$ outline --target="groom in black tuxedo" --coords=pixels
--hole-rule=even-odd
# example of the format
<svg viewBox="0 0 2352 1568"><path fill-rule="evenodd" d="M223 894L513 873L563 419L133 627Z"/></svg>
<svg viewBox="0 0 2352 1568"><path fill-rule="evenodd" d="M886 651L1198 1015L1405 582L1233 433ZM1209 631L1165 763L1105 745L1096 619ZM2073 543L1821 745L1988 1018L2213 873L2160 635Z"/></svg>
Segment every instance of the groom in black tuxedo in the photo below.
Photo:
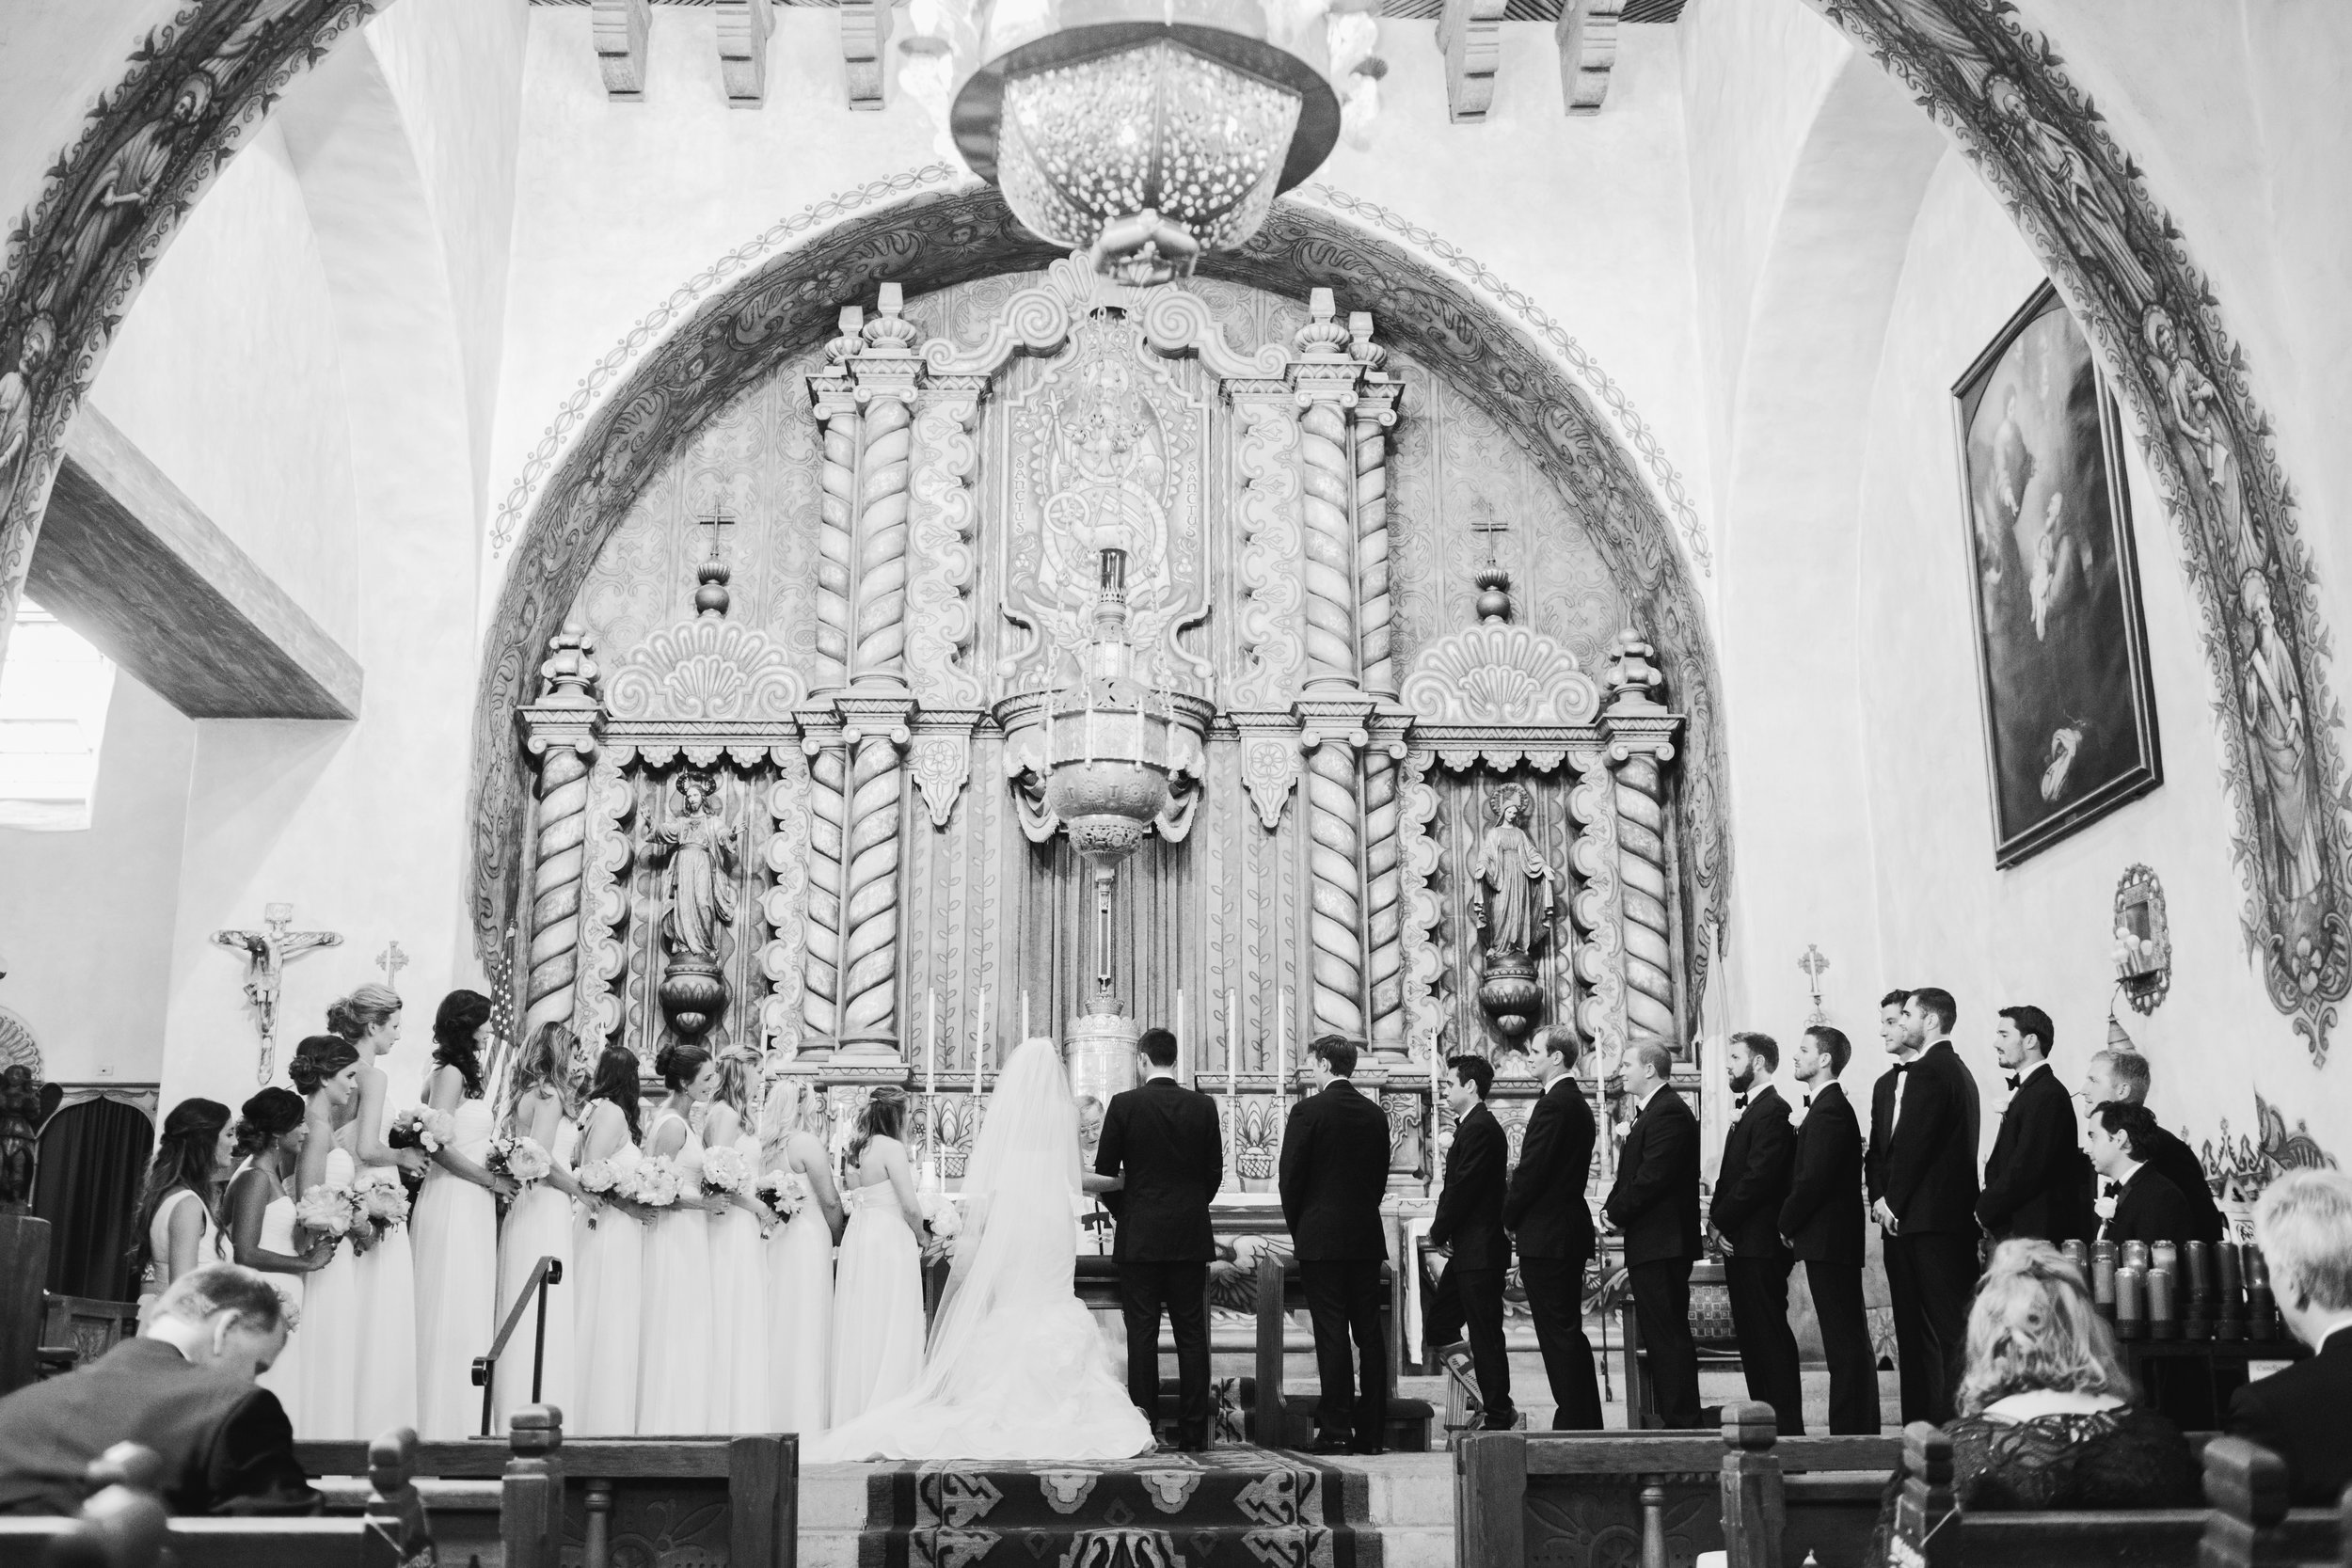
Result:
<svg viewBox="0 0 2352 1568"><path fill-rule="evenodd" d="M1211 1413L1209 1329L1206 1307L1207 1270L1215 1252L1208 1207L1221 1186L1224 1158L1217 1109L1210 1097L1181 1085L1176 1079L1177 1041L1171 1031L1156 1028L1145 1031L1136 1042L1142 1085L1114 1096L1104 1116L1094 1166L1098 1175L1124 1175L1123 1189L1104 1198L1117 1219L1113 1254L1118 1266L1128 1350L1128 1389L1148 1422L1155 1419L1159 1393L1158 1341L1163 1307L1176 1340L1179 1386L1178 1447L1202 1452L1209 1445Z"/></svg>
<svg viewBox="0 0 2352 1568"><path fill-rule="evenodd" d="M1279 1180L1281 1205L1299 1263L1315 1343L1321 1395L1315 1413L1315 1452L1379 1453L1384 1449L1387 1419L1387 1350L1380 1321L1387 1244L1379 1211L1387 1188L1391 1134L1385 1112L1350 1083L1358 1048L1341 1036L1325 1036L1311 1045L1320 1088L1290 1110L1282 1140Z"/></svg>

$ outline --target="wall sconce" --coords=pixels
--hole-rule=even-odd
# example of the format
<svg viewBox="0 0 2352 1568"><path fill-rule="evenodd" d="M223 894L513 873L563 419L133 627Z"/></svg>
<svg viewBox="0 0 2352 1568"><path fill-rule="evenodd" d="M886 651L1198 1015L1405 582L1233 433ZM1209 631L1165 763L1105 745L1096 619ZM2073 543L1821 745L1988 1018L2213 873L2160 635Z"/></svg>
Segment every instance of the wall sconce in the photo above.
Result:
<svg viewBox="0 0 2352 1568"><path fill-rule="evenodd" d="M2172 958L2163 890L2153 871L2144 864L2133 864L2123 873L2115 892L2111 960L2115 981L2131 1008L2144 1015L2152 1014L2169 992Z"/></svg>

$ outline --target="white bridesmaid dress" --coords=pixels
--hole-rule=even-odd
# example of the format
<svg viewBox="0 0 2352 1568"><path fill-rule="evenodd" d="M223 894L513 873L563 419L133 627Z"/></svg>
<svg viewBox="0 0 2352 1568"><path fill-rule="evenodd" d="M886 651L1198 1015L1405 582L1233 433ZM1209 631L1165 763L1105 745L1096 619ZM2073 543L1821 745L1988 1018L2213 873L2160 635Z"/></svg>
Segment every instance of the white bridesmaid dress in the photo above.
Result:
<svg viewBox="0 0 2352 1568"><path fill-rule="evenodd" d="M364 1342L365 1321L362 1309L362 1263L347 1239L337 1243L328 1263L305 1277L298 1375L288 1413L298 1439L347 1439L361 1436L358 1399L361 1368L373 1354ZM338 1146L326 1154L325 1181L347 1184L354 1180L357 1164L349 1151ZM264 1245L271 1234L265 1223Z"/></svg>
<svg viewBox="0 0 2352 1568"><path fill-rule="evenodd" d="M292 1421L300 1407L300 1353L304 1344L300 1327L306 1294L307 1275L262 1271L278 1294L293 1326L276 1361L256 1382L275 1393ZM257 1243L261 1249L287 1256L300 1256L303 1249L295 1245L294 1200L282 1195L265 1206ZM230 1188L253 1164L249 1157L231 1175Z"/></svg>
<svg viewBox="0 0 2352 1568"><path fill-rule="evenodd" d="M592 1222L584 1205L573 1222L572 1255L577 1266L576 1285L566 1285L574 1323L574 1405L563 1405L566 1434L628 1435L637 1432L637 1395L644 1276L650 1230L632 1216L608 1207ZM642 1158L638 1148L624 1141L609 1161L624 1182Z"/></svg>
<svg viewBox="0 0 2352 1568"><path fill-rule="evenodd" d="M849 1217L842 1243L834 1304L829 1416L833 1427L844 1425L867 1410L898 1398L914 1386L922 1370L926 1330L919 1245L900 1212L893 1184L885 1180L846 1195Z"/></svg>
<svg viewBox="0 0 2352 1568"><path fill-rule="evenodd" d="M481 1429L483 1393L471 1381L472 1360L487 1352L494 1335L498 1285L498 1215L492 1192L437 1164L429 1169L413 1212L417 1398L417 1431L426 1440L457 1439L476 1434ZM486 1100L464 1100L454 1111L451 1149L480 1164L485 1161L495 1123Z"/></svg>
<svg viewBox="0 0 2352 1568"><path fill-rule="evenodd" d="M709 1218L715 1345L719 1360L713 1370L709 1417L714 1431L748 1433L777 1430L771 1415L770 1307L765 1287L765 1249L757 1215L739 1208ZM759 1137L747 1127L732 1144L755 1180L760 1167Z"/></svg>
<svg viewBox="0 0 2352 1568"><path fill-rule="evenodd" d="M576 1295L582 1283L574 1269L573 1203L568 1195L543 1180L525 1189L512 1203L499 1237L499 1275L492 1335L513 1309L540 1257L554 1257L562 1267L562 1278L548 1290L544 1347L539 1345L539 1316L535 1304L527 1307L495 1370L495 1433L507 1431L510 1415L535 1402L552 1404L571 1419L574 1407ZM557 1167L569 1170L579 1140L578 1125L567 1118L559 1123L549 1158ZM536 1402L532 1395L534 1351L540 1353L540 1389Z"/></svg>
<svg viewBox="0 0 2352 1568"><path fill-rule="evenodd" d="M418 1351L412 1221L392 1229L357 1260L357 1323L361 1350L353 1372L357 1384L356 1428L343 1434L370 1439L401 1427L418 1427ZM355 1179L387 1183L400 1180L397 1166L357 1167Z"/></svg>
<svg viewBox="0 0 2352 1568"><path fill-rule="evenodd" d="M826 1217L811 1195L801 1214L787 1222L767 1246L767 1292L770 1315L771 1418L776 1430L800 1433L805 1441L825 1431L829 1423L829 1386L834 1304L834 1243Z"/></svg>
<svg viewBox="0 0 2352 1568"><path fill-rule="evenodd" d="M713 1355L715 1318L712 1300L711 1216L700 1208L673 1208L653 1221L646 1247L636 1430L642 1434L699 1434L715 1430L712 1415L713 1395L726 1372ZM674 1156L681 1196L699 1194L702 1144L690 1123L680 1150ZM650 1149L667 1120L685 1120L673 1111L660 1114L646 1134Z"/></svg>

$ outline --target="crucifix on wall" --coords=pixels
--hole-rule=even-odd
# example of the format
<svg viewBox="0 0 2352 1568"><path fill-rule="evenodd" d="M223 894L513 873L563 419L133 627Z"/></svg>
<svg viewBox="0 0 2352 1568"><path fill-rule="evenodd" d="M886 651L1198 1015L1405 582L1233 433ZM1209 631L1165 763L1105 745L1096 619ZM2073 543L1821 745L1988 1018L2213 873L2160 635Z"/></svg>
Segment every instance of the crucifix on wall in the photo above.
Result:
<svg viewBox="0 0 2352 1568"><path fill-rule="evenodd" d="M339 945L343 939L339 932L289 930L294 910L290 903L265 904L262 930L219 930L211 939L215 944L246 952L248 964L244 990L254 1007L262 1042L256 1081L266 1085L274 1077L274 1055L283 968L287 961L315 948Z"/></svg>
<svg viewBox="0 0 2352 1568"><path fill-rule="evenodd" d="M714 505L713 509L698 520L698 524L709 531L709 558L714 561L723 558L722 543L724 530L734 526L737 520L721 506Z"/></svg>
<svg viewBox="0 0 2352 1568"><path fill-rule="evenodd" d="M390 942L388 946L374 960L377 967L386 973L388 988L397 991L399 972L408 964L410 960L396 939Z"/></svg>

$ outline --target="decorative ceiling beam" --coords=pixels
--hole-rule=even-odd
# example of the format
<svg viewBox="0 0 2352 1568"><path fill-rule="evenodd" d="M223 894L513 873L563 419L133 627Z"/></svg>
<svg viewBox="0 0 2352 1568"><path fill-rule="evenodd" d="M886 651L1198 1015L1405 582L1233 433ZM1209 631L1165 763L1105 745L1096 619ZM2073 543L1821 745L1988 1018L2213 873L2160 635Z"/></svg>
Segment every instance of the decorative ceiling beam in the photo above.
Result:
<svg viewBox="0 0 2352 1568"><path fill-rule="evenodd" d="M1500 57L1501 25L1505 10L1505 0L1445 0L1435 37L1446 58L1446 83L1451 120L1459 123L1484 122L1491 104Z"/></svg>
<svg viewBox="0 0 2352 1568"><path fill-rule="evenodd" d="M359 711L363 674L359 663L166 476L132 440L87 403L74 418L28 571L27 593L188 718L352 720Z"/></svg>
<svg viewBox="0 0 2352 1568"><path fill-rule="evenodd" d="M651 0L593 0L592 36L609 98L624 102L642 102L645 79L651 20Z"/></svg>
<svg viewBox="0 0 2352 1568"><path fill-rule="evenodd" d="M891 33L893 15L890 0L840 0L840 24L850 104L853 110L880 110L884 107L885 50Z"/></svg>
<svg viewBox="0 0 2352 1568"><path fill-rule="evenodd" d="M723 82L731 107L756 109L763 104L770 35L773 24L771 0L720 0L717 8L717 38Z"/></svg>
<svg viewBox="0 0 2352 1568"><path fill-rule="evenodd" d="M1618 29L1628 0L1565 0L1555 28L1565 112L1571 115L1597 114L1604 101L1616 55Z"/></svg>

